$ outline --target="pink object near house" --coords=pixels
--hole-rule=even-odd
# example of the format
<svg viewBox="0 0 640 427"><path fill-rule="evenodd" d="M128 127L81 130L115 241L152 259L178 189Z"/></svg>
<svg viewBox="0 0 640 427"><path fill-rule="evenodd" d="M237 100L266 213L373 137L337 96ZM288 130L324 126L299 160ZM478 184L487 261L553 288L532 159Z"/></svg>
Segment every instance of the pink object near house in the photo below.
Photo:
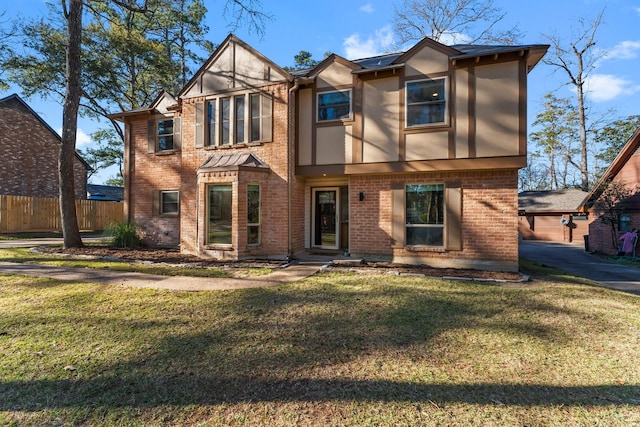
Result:
<svg viewBox="0 0 640 427"><path fill-rule="evenodd" d="M627 141L617 156L581 204L581 209L589 212L589 251L612 255L616 253L619 245L618 238L634 228L640 228L640 127ZM622 182L630 191L631 195L619 204L619 210L615 227L615 236L612 237L612 230L610 224L604 223L595 210L594 205L612 181Z"/></svg>
<svg viewBox="0 0 640 427"><path fill-rule="evenodd" d="M514 271L518 269L518 213L517 172L527 161L527 75L546 53L547 45L507 46L446 46L426 38L405 52L352 61L332 54L312 69L288 72L233 35L228 36L176 97L163 92L148 108L111 115L125 124L125 215L144 231L148 244L178 247L184 252L221 259L292 257L305 252L348 253L355 257L445 267L490 269Z"/></svg>

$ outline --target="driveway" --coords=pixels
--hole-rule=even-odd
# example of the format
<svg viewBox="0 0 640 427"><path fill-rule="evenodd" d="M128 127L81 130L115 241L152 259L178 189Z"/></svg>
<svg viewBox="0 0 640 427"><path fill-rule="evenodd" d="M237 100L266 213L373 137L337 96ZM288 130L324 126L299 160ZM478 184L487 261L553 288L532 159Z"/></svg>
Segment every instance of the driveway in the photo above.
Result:
<svg viewBox="0 0 640 427"><path fill-rule="evenodd" d="M519 254L521 258L559 269L567 272L599 283L607 287L635 294L640 295L640 269L607 262L585 252L583 244L542 241L521 241L519 248Z"/></svg>

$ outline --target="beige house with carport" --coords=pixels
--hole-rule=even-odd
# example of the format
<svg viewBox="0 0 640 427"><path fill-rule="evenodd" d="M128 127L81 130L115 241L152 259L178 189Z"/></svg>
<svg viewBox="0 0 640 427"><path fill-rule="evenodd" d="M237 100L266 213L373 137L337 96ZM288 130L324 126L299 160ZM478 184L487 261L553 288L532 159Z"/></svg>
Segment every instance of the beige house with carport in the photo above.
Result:
<svg viewBox="0 0 640 427"><path fill-rule="evenodd" d="M312 69L289 73L231 34L175 98L165 94L147 109L112 115L126 123L125 209L130 219L143 228L150 243L180 247L182 251L222 259L295 256L303 252L348 253L355 257L446 267L518 270L518 216L517 171L526 164L527 119L527 75L547 51L547 45L507 46L446 46L426 38L405 52L352 61L332 54Z"/></svg>

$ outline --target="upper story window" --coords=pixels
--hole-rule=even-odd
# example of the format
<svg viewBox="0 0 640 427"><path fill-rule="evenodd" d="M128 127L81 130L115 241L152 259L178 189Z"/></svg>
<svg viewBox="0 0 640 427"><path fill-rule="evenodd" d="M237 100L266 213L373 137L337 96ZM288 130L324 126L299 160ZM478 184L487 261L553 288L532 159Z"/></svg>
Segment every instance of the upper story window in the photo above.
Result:
<svg viewBox="0 0 640 427"><path fill-rule="evenodd" d="M317 98L317 119L319 122L324 121L347 119L351 118L352 105L351 104L351 89L347 90L335 91L318 93Z"/></svg>
<svg viewBox="0 0 640 427"><path fill-rule="evenodd" d="M181 117L172 118L162 117L163 118L156 117L148 120L148 153L159 153L168 154L179 151L181 146Z"/></svg>
<svg viewBox="0 0 640 427"><path fill-rule="evenodd" d="M272 108L273 100L271 96L261 93L253 93L209 100L206 107L206 126L204 134L205 142L200 141L200 145L220 146L253 142L267 142L272 140Z"/></svg>
<svg viewBox="0 0 640 427"><path fill-rule="evenodd" d="M157 121L157 143L158 151L168 151L174 149L174 124L173 119L162 119Z"/></svg>
<svg viewBox="0 0 640 427"><path fill-rule="evenodd" d="M429 79L407 82L406 85L406 126L409 127L447 123L447 99L446 84L447 78L441 78Z"/></svg>

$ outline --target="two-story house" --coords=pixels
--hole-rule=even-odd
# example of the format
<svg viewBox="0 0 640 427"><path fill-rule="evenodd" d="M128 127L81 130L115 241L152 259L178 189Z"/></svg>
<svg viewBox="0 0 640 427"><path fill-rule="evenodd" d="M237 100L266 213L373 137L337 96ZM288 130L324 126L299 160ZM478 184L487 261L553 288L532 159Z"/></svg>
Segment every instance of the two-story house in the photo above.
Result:
<svg viewBox="0 0 640 427"><path fill-rule="evenodd" d="M205 257L228 259L295 256L306 251L350 252L351 256L444 267L518 270L518 169L526 165L527 115L527 75L548 50L546 45L510 46L446 46L426 38L407 51L354 61L333 54L312 69L289 73L231 34L175 98L163 92L149 108L112 115L125 123L125 214L142 229L149 244L180 247L182 251Z"/></svg>
<svg viewBox="0 0 640 427"><path fill-rule="evenodd" d="M59 197L59 186L58 163L61 142L61 138L17 93L0 99L0 142L4 148L3 160L0 164L0 195L56 198ZM87 199L87 177L91 167L77 152L74 161L74 187L76 199Z"/></svg>

